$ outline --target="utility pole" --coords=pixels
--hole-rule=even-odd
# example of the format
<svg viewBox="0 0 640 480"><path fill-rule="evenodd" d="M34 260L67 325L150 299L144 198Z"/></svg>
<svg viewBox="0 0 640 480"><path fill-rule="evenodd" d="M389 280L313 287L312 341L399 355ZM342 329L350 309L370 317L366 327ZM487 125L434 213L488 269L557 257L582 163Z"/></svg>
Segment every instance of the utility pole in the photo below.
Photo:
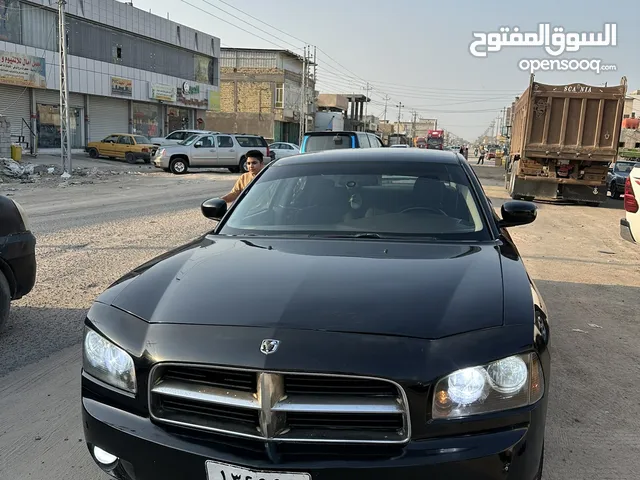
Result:
<svg viewBox="0 0 640 480"><path fill-rule="evenodd" d="M386 124L387 116L387 103L390 98L389 96L385 94L384 101L385 102L384 109L383 118Z"/></svg>
<svg viewBox="0 0 640 480"><path fill-rule="evenodd" d="M415 110L411 113L413 114L412 123L412 137L415 137L416 135L416 125L417 117L417 113Z"/></svg>
<svg viewBox="0 0 640 480"><path fill-rule="evenodd" d="M306 114L305 116L306 106L305 98L306 96L306 87L307 65L307 46L305 46L304 49L303 67L302 72L301 91L300 100L299 139L298 144L302 146L302 141L304 134L304 129L306 122Z"/></svg>
<svg viewBox="0 0 640 480"><path fill-rule="evenodd" d="M364 120L365 126L364 132L368 130L369 123L368 120L368 110L369 96L369 92L372 88L370 87L368 82L367 82L365 87L362 88L366 91L365 98L365 116Z"/></svg>
<svg viewBox="0 0 640 480"><path fill-rule="evenodd" d="M398 109L398 129L397 133L400 133L401 112L401 111L404 106L400 101L396 106Z"/></svg>
<svg viewBox="0 0 640 480"><path fill-rule="evenodd" d="M67 0L58 0L59 26L59 58L60 72L59 83L60 103L59 108L61 131L61 156L63 173L62 178L70 178L72 170L71 161L71 138L69 125L70 123L70 113L68 107L68 97L69 95L67 77L68 77L67 60L67 48L64 7Z"/></svg>

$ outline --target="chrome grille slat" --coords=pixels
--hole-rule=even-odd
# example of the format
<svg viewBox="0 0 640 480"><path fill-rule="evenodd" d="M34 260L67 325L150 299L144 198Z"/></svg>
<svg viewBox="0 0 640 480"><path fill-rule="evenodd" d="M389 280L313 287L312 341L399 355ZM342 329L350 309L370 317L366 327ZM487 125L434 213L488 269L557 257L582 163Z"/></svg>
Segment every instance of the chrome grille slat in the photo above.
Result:
<svg viewBox="0 0 640 480"><path fill-rule="evenodd" d="M410 437L410 421L406 395L400 386L388 380L339 375L283 373L174 364L159 364L152 369L149 380L149 410L153 421L180 427L266 441L323 443L398 444L406 443Z"/></svg>

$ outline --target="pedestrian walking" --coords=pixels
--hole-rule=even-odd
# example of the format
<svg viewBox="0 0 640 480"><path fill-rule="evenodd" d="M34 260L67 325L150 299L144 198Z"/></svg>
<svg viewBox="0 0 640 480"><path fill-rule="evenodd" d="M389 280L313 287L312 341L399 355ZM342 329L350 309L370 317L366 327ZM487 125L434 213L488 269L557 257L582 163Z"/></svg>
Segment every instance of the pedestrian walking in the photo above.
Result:
<svg viewBox="0 0 640 480"><path fill-rule="evenodd" d="M463 156L464 154L465 159L468 160L468 146L465 146Z"/></svg>
<svg viewBox="0 0 640 480"><path fill-rule="evenodd" d="M482 147L481 146L477 163L478 165L483 164L484 164L485 152L484 148Z"/></svg>

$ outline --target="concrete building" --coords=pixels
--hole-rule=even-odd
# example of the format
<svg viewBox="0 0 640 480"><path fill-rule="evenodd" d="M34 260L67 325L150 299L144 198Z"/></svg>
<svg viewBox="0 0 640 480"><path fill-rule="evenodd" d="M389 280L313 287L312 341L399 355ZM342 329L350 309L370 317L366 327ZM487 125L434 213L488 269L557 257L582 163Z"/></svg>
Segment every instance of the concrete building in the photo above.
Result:
<svg viewBox="0 0 640 480"><path fill-rule="evenodd" d="M627 94L625 101L623 118L640 118L640 90L635 90Z"/></svg>
<svg viewBox="0 0 640 480"><path fill-rule="evenodd" d="M90 141L100 140L110 134L126 132L162 137L175 129L205 127L203 121L209 108L216 109L219 101L219 69L220 39L114 0L67 0L66 13L71 143L72 150L81 149ZM0 114L7 116L11 123L12 141L20 141L33 150L60 149L58 25L57 4L48 0L3 0L5 14L0 23Z"/></svg>
<svg viewBox="0 0 640 480"><path fill-rule="evenodd" d="M299 136L301 100L304 61L303 57L287 50L231 48L221 48L221 79L220 112L209 111L207 117L208 128L229 132L258 134L263 136L267 141L298 142ZM316 99L315 84L312 74L307 73L305 110L306 130L313 130L313 116L315 112Z"/></svg>

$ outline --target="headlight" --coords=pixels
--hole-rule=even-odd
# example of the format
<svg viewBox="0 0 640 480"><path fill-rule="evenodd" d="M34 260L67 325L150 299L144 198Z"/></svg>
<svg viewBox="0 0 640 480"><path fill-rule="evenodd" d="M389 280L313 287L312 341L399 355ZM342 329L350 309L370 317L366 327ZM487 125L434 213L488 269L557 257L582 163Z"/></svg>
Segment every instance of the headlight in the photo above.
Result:
<svg viewBox="0 0 640 480"><path fill-rule="evenodd" d="M85 328L85 333L83 347L83 367L86 372L100 380L108 384L118 388L132 393L136 393L136 377L134 363L132 357L126 352L89 328Z"/></svg>
<svg viewBox="0 0 640 480"><path fill-rule="evenodd" d="M157 152L156 156L159 157L163 156L165 153L165 148L160 148Z"/></svg>
<svg viewBox="0 0 640 480"><path fill-rule="evenodd" d="M436 419L465 417L527 406L539 401L544 393L544 379L541 364L536 352L508 357L486 365L466 368L455 372L439 380L436 385L431 416Z"/></svg>
<svg viewBox="0 0 640 480"><path fill-rule="evenodd" d="M31 230L28 216L25 210L24 209L17 201L13 200L14 203L20 215L26 231L30 231Z"/></svg>

